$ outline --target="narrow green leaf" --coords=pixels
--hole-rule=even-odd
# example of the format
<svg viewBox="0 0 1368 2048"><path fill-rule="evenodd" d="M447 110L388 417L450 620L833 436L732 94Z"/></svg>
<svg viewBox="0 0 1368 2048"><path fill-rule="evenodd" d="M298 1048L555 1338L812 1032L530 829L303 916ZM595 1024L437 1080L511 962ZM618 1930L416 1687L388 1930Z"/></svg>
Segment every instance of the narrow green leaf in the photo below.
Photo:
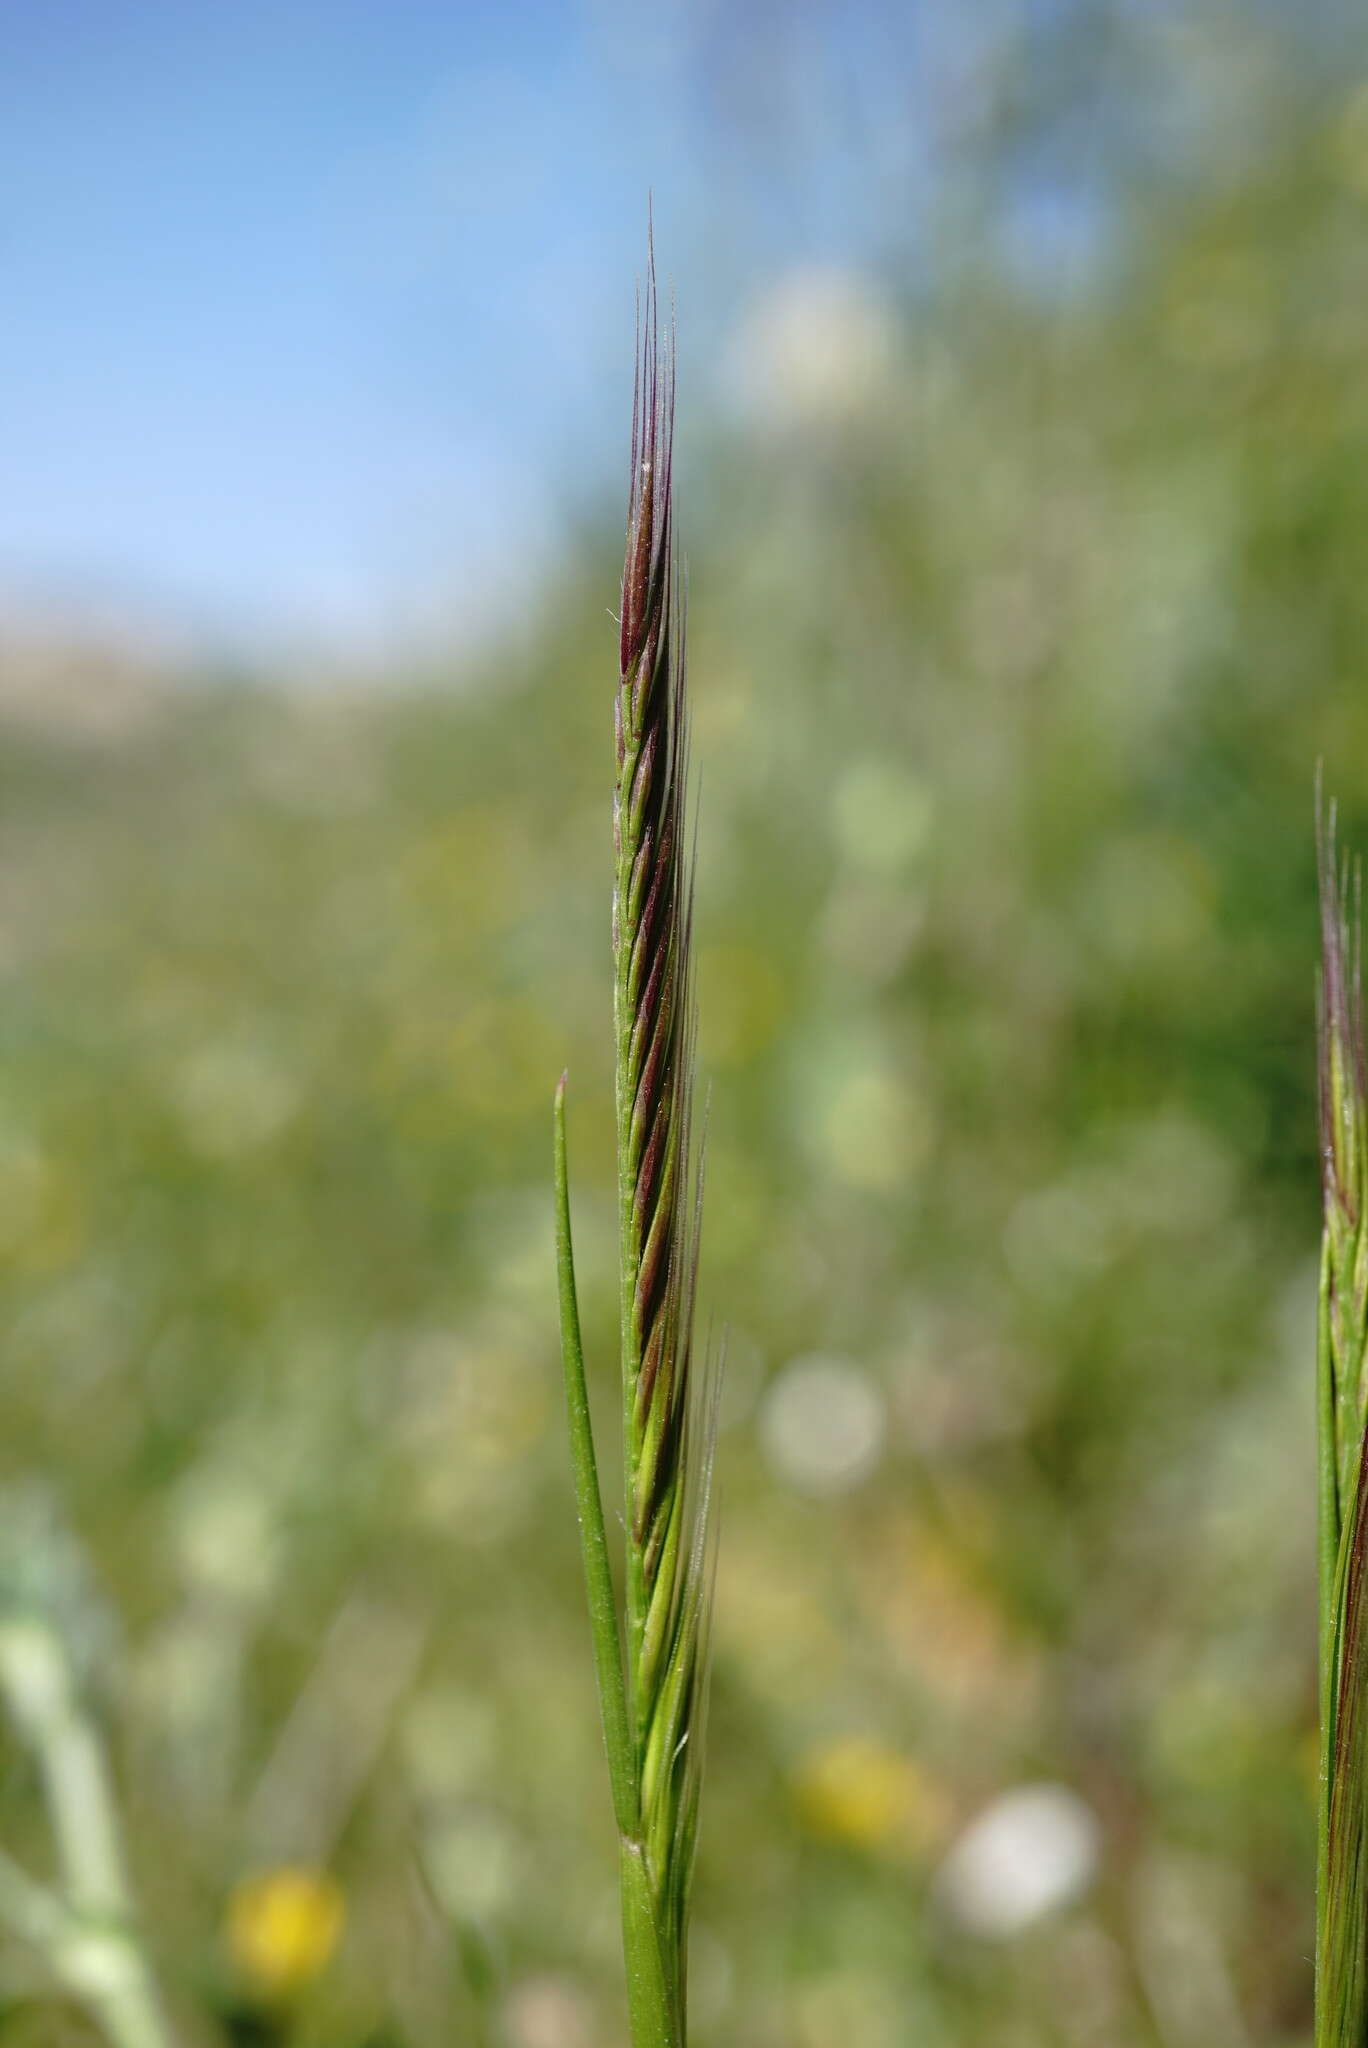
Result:
<svg viewBox="0 0 1368 2048"><path fill-rule="evenodd" d="M571 1454L601 1716L610 1775L615 1822L622 1837L631 1836L636 1829L638 1800L634 1754L629 1737L622 1661L585 1376L570 1223L565 1104L566 1078L563 1074L556 1091L554 1115L556 1230L562 1350Z"/></svg>

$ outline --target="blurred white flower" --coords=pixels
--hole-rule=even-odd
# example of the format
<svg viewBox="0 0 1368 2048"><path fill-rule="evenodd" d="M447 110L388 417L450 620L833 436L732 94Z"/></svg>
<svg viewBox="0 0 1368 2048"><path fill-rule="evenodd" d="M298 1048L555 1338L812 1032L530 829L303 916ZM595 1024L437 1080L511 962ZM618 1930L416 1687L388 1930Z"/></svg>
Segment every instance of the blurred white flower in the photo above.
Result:
<svg viewBox="0 0 1368 2048"><path fill-rule="evenodd" d="M504 2026L511 2048L589 2048L594 2037L593 2014L585 1993L568 1978L548 1974L528 1978L510 1991L504 2010Z"/></svg>
<svg viewBox="0 0 1368 2048"><path fill-rule="evenodd" d="M470 1688L453 1682L431 1685L417 1694L405 1710L400 1728L400 1744L407 1774L416 1793L423 1798L446 1798L471 1792L495 1777L499 1718L492 1700Z"/></svg>
<svg viewBox="0 0 1368 2048"><path fill-rule="evenodd" d="M884 1395L866 1371L846 1359L811 1355L792 1361L768 1388L759 1417L760 1444L775 1474L803 1492L821 1496L848 1492L868 1477L880 1460L888 1430Z"/></svg>
<svg viewBox="0 0 1368 2048"><path fill-rule="evenodd" d="M742 321L734 346L735 380L745 407L758 417L778 426L817 426L839 424L866 407L882 385L893 356L894 336L890 315L868 286L849 272L805 266L783 278L753 304Z"/></svg>
<svg viewBox="0 0 1368 2048"><path fill-rule="evenodd" d="M233 1160L272 1142L294 1118L301 1104L298 1085L266 1048L251 1041L228 1039L208 1043L188 1056L172 1074L171 1091L187 1142L204 1158Z"/></svg>
<svg viewBox="0 0 1368 2048"><path fill-rule="evenodd" d="M421 1845L424 1867L440 1904L455 1921L483 1922L511 1909L523 1883L522 1844L509 1823L497 1812L477 1807L464 1807L433 1815L423 1830Z"/></svg>
<svg viewBox="0 0 1368 2048"><path fill-rule="evenodd" d="M1100 1175L1081 1174L1031 1191L1016 1202L1004 1227L1003 1248L1009 1269L1024 1288L1048 1299L1062 1299L1107 1267L1114 1255L1117 1232L1108 1182Z"/></svg>
<svg viewBox="0 0 1368 2048"><path fill-rule="evenodd" d="M1095 1876L1100 1850L1100 1829L1093 1811L1069 1788L1049 1783L1018 1788L1001 1796L965 1830L948 1853L937 1879L938 1896L955 1920L968 1931L986 1938L1008 1938L1080 1897Z"/></svg>
<svg viewBox="0 0 1368 2048"><path fill-rule="evenodd" d="M906 1201L927 1161L935 1138L932 1103L914 1068L910 1047L889 1048L877 1030L867 1025L823 1031L795 1047L791 1099L797 1140L809 1151L817 1168L846 1186L879 1194L895 1194Z"/></svg>
<svg viewBox="0 0 1368 2048"><path fill-rule="evenodd" d="M207 1460L192 1468L181 1480L170 1500L171 1537L185 1583L196 1591L236 1605L252 1607L267 1599L281 1566L281 1534L275 1505L254 1475L227 1461Z"/></svg>

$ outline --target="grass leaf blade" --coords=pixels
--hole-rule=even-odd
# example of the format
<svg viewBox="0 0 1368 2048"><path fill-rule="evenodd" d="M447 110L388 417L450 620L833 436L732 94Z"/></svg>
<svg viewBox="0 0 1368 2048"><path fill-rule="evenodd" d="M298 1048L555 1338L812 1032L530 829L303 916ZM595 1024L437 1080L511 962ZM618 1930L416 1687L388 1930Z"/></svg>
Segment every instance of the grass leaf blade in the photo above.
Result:
<svg viewBox="0 0 1368 2048"><path fill-rule="evenodd" d="M623 1837L633 1836L638 1822L635 1762L628 1729L624 1675L585 1376L570 1221L565 1107L566 1079L563 1075L556 1091L554 1113L556 1232L562 1356L579 1527L601 1713L616 1824Z"/></svg>

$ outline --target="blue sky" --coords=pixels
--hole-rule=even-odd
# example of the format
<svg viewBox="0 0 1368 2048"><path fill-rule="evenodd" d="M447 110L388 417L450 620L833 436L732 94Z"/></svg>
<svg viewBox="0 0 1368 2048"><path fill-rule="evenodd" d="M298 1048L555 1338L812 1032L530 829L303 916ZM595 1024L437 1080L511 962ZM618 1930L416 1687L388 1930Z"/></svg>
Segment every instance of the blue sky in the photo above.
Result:
<svg viewBox="0 0 1368 2048"><path fill-rule="evenodd" d="M564 462L565 423L599 410L601 380L621 377L623 304L640 250L647 178L671 184L668 146L652 166L630 116L613 127L614 68L585 18L572 9L335 1L268 5L48 0L0 9L0 271L6 315L0 325L0 586L57 597L117 594L227 635L402 630L414 614L477 605L521 497L531 509Z"/></svg>
<svg viewBox="0 0 1368 2048"><path fill-rule="evenodd" d="M787 18L755 9L750 25L691 0L528 0L507 7L465 0L0 0L0 449L0 603L126 602L232 644L279 636L384 641L507 606L524 559L552 547L570 512L619 469L632 292L652 189L663 263L686 299L682 352L717 361L726 323L767 272L812 255L847 258L870 226L867 91L894 91L885 122L900 179L916 133L909 98L914 61L900 8L832 8L804 40L773 29Z"/></svg>
<svg viewBox="0 0 1368 2048"><path fill-rule="evenodd" d="M574 513L620 475L633 282L643 254L647 190L653 190L663 266L680 287L683 367L718 364L748 297L795 261L874 262L888 232L906 240L965 39L954 4L714 7L703 0L509 0L0 0L0 605L125 604L231 646L297 639L366 646L465 625L517 603L525 563L545 561ZM999 19L1017 0L982 0L974 18Z"/></svg>

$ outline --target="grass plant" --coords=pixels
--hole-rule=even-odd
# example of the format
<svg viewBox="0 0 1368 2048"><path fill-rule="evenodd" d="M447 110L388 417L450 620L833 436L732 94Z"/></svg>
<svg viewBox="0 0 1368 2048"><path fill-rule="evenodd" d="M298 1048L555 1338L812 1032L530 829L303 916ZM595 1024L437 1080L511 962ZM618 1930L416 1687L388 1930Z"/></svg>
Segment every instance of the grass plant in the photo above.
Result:
<svg viewBox="0 0 1368 2048"><path fill-rule="evenodd" d="M613 954L624 1486L624 1589L620 1630L585 1382L569 1218L564 1078L555 1098L555 1159L562 1338L571 1444L600 1703L620 1845L624 1942L633 2048L682 2048L686 2037L687 1926L702 1769L711 1592L711 1498L718 1370L711 1359L695 1370L693 1331L702 1201L701 1148L693 1143L694 1000L691 967L691 873L686 824L688 735L684 602L673 531L674 345L661 331L652 253L638 335L615 727Z"/></svg>
<svg viewBox="0 0 1368 2048"><path fill-rule="evenodd" d="M1368 1761L1364 1758L1367 1612L1363 1571L1368 1550L1368 1466L1365 1462L1365 1352L1368 1347L1368 1085L1361 975L1361 873L1338 858L1333 809L1327 819L1318 798L1318 855L1321 919L1321 963L1318 1011L1319 1114L1324 1220L1318 1326L1319 1604L1321 1759L1318 1841L1316 2048L1362 2048L1368 2023Z"/></svg>

